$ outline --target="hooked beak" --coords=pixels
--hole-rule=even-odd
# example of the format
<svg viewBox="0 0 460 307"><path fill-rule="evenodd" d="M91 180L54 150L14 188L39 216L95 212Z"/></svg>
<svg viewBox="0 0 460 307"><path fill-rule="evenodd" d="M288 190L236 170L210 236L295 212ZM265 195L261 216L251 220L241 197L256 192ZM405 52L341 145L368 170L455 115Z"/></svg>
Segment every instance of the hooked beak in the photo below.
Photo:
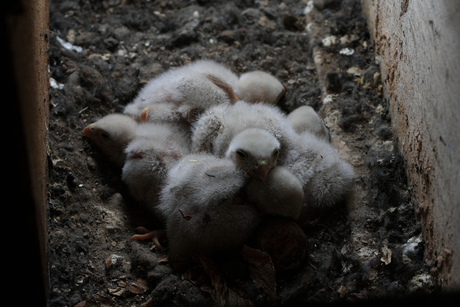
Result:
<svg viewBox="0 0 460 307"><path fill-rule="evenodd" d="M140 121L141 123L146 121L148 118L148 111L151 110L147 107L143 109L140 116Z"/></svg>
<svg viewBox="0 0 460 307"><path fill-rule="evenodd" d="M270 171L273 167L268 165L269 164L265 161L261 161L258 165L257 168L250 172L249 174L251 177L255 177L259 179L263 182L265 182L267 176Z"/></svg>
<svg viewBox="0 0 460 307"><path fill-rule="evenodd" d="M284 85L283 84L283 89L276 98L275 103L278 103L280 99L284 96L287 90L286 86Z"/></svg>
<svg viewBox="0 0 460 307"><path fill-rule="evenodd" d="M91 137L92 133L92 128L93 124L91 124L84 128L83 132L82 130L82 135L86 137Z"/></svg>

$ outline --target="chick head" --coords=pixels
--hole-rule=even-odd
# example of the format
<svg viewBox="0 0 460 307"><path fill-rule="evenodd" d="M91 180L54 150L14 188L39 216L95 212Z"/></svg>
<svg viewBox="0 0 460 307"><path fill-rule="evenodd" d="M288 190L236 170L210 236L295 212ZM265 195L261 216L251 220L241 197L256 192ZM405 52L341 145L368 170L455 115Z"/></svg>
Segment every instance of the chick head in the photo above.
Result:
<svg viewBox="0 0 460 307"><path fill-rule="evenodd" d="M128 143L132 140L137 123L131 118L125 115L119 114L110 114L84 128L81 134L91 140L105 155L114 156L113 159L116 159L115 155L121 154Z"/></svg>
<svg viewBox="0 0 460 307"><path fill-rule="evenodd" d="M248 102L254 103L259 102L264 102L275 105L286 92L286 87L276 78L270 74L262 71L252 71L242 74L240 77L237 84L238 93L238 97Z"/></svg>
<svg viewBox="0 0 460 307"><path fill-rule="evenodd" d="M232 160L237 166L243 170L247 176L254 177L264 181L271 169L273 169L277 164L280 148L280 144L278 140L266 130L255 128L248 128L237 134L231 142L225 156Z"/></svg>

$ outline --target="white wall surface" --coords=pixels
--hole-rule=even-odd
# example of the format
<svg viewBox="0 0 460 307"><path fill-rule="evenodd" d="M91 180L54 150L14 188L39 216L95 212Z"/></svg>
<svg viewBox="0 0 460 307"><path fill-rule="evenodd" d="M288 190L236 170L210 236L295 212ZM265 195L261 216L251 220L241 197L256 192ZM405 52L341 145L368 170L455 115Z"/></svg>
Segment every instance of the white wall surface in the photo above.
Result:
<svg viewBox="0 0 460 307"><path fill-rule="evenodd" d="M380 59L385 96L390 99L393 129L398 138L400 148L405 158L408 175L418 206L418 210L423 226L423 234L426 241L426 260L428 264L434 263L436 268L434 273L445 289L460 289L460 0L403 0L399 1L377 0L361 0L375 46L376 56Z"/></svg>

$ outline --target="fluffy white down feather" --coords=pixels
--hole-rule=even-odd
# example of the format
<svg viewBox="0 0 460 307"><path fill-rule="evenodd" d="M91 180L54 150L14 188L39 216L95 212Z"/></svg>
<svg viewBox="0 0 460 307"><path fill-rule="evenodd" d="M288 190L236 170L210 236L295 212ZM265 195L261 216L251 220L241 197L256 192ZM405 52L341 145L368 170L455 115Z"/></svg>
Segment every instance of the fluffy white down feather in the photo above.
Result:
<svg viewBox="0 0 460 307"><path fill-rule="evenodd" d="M303 188L301 183L297 177L290 171L286 168L282 166L278 166L271 170L266 179L265 182L255 179L251 179L247 186L246 190L248 201L252 203L263 212L274 215L290 218L296 220L300 215L304 198Z"/></svg>
<svg viewBox="0 0 460 307"><path fill-rule="evenodd" d="M344 198L351 191L353 178L353 171L350 165L341 159L336 149L324 138L319 138L307 130L303 131L300 135L294 131L291 123L282 112L275 107L265 104L249 104L243 101L239 101L233 105L221 105L208 109L195 123L192 130L192 152L208 152L221 157L225 155L226 151L237 134L243 130L255 127L264 129L274 136L280 143L280 150L278 164L287 168L299 179L304 191L304 207L310 206L317 207L328 207L332 206ZM258 142L254 142L255 147Z"/></svg>
<svg viewBox="0 0 460 307"><path fill-rule="evenodd" d="M173 257L177 256L186 257L191 253L196 252L207 254L213 254L223 252L238 251L249 238L261 220L261 216L256 207L245 202L241 194L242 189L247 179L241 170L236 167L231 161L206 154L197 154L183 157L168 173L166 184L161 193L160 202L158 209L164 216L166 220L166 231L170 248L170 253Z"/></svg>
<svg viewBox="0 0 460 307"><path fill-rule="evenodd" d="M306 131L312 133L321 138L330 142L330 134L328 129L319 115L315 112L313 108L309 106L302 106L297 108L288 114L287 118L291 123L295 131L299 134L301 134Z"/></svg>
<svg viewBox="0 0 460 307"><path fill-rule="evenodd" d="M180 125L176 125L169 123L146 123L138 124L133 141L129 143L125 151L126 155L126 162L122 170L122 179L128 187L130 192L135 199L148 202L155 205L158 199L158 194L163 184L168 172L179 159L189 153L190 137L187 129Z"/></svg>
<svg viewBox="0 0 460 307"><path fill-rule="evenodd" d="M192 152L206 152L231 159L237 165L246 172L247 176L256 177L263 181L270 170L277 165L278 159L283 159L289 144L297 135L283 113L275 106L264 103L248 103L244 101L239 101L234 104L224 104L210 108L195 122L192 128Z"/></svg>
<svg viewBox="0 0 460 307"><path fill-rule="evenodd" d="M278 140L281 146L280 157L284 155L287 147L286 146L296 135L289 121L287 121L286 116L275 106L264 103L256 103L252 104L244 101L239 101L234 104L224 104L209 108L194 124L192 128L192 152L208 152L221 157L225 156L230 144L236 135L246 129L251 128L259 128L265 130Z"/></svg>
<svg viewBox="0 0 460 307"><path fill-rule="evenodd" d="M279 80L270 74L262 71L257 70L242 74L239 78L237 84L237 90L236 92L239 99L251 102L264 102L275 105L284 94L286 90Z"/></svg>
<svg viewBox="0 0 460 307"><path fill-rule="evenodd" d="M302 184L304 192L304 207L330 207L336 204L342 200L351 192L353 184L354 174L352 167L346 162L341 159L339 153L329 142L311 133L304 131L291 146L286 157L279 163L296 175Z"/></svg>
<svg viewBox="0 0 460 307"><path fill-rule="evenodd" d="M158 120L175 121L184 119L190 121L196 113L201 111L213 105L230 102L231 98L228 92L222 88L232 91L236 86L238 78L230 69L223 65L211 60L201 60L176 68L172 68L148 82L133 101L125 107L124 113L139 118L144 108L149 107L148 119L153 121ZM219 86L215 83L223 85Z"/></svg>

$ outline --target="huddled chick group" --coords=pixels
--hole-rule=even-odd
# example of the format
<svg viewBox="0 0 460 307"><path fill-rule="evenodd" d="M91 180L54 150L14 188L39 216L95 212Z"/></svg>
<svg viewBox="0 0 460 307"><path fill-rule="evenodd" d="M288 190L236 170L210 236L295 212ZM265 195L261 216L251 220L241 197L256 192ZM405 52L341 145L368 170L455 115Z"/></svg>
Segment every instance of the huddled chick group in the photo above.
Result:
<svg viewBox="0 0 460 307"><path fill-rule="evenodd" d="M260 71L247 72L238 77L230 69L212 60L201 60L168 71L148 82L133 101L125 107L124 114L110 114L87 126L82 132L114 163L122 169L122 179L134 198L152 208L164 221L171 256L184 258L194 252L208 254L237 250L245 244L266 215L276 215L295 220L301 219L307 208L331 207L343 200L352 188L353 171L350 165L343 161L330 143L330 134L320 117L311 107L303 106L286 115L275 105L285 92L285 88L273 75ZM157 236L161 231L136 235L136 239L153 238L156 245L160 247Z"/></svg>

